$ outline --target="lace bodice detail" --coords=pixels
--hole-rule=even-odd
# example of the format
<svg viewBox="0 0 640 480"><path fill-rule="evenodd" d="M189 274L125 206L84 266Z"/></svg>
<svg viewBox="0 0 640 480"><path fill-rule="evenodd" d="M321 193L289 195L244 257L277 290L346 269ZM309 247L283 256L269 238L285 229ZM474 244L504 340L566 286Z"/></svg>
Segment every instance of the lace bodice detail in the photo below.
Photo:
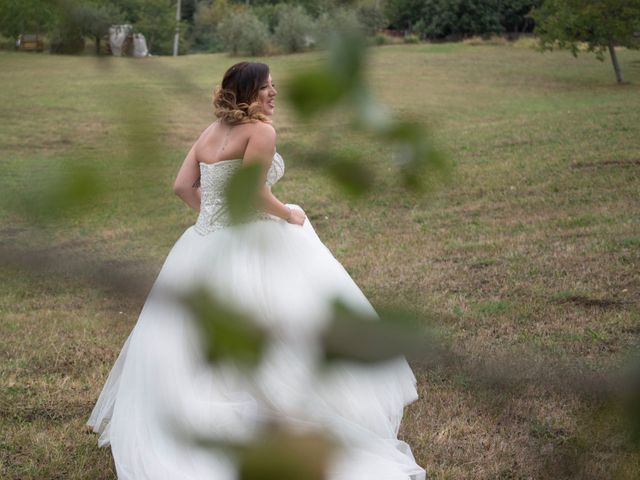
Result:
<svg viewBox="0 0 640 480"><path fill-rule="evenodd" d="M212 164L200 163L201 206L199 215L195 225L195 230L203 235L230 225L230 218L224 194L227 183L242 163L241 158L217 162ZM284 174L284 162L281 156L277 152L273 158L272 163L267 173L266 183L271 188ZM268 215L262 213L261 218L273 218Z"/></svg>

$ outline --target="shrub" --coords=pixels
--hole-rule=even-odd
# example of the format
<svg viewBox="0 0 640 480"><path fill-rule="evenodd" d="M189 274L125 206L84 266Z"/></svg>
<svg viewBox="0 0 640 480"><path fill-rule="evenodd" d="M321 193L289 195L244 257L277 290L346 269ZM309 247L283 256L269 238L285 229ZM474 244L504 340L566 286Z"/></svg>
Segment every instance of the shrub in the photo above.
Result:
<svg viewBox="0 0 640 480"><path fill-rule="evenodd" d="M285 3L279 3L277 4L265 4L254 6L253 5L252 10L259 19L268 26L270 33L274 33L279 21L281 14L291 8L289 4Z"/></svg>
<svg viewBox="0 0 640 480"><path fill-rule="evenodd" d="M225 17L229 15L230 7L227 0L215 0L211 3L203 2L198 3L194 14L193 27L191 31L190 39L193 45L193 49L197 51L206 51L211 52L220 51L223 47L220 43L217 33L217 29L219 24Z"/></svg>
<svg viewBox="0 0 640 480"><path fill-rule="evenodd" d="M337 32L357 32L364 33L365 29L359 19L355 11L347 8L338 8L328 12L324 13L318 18L317 27L317 34L319 42L325 45L329 42L331 36Z"/></svg>
<svg viewBox="0 0 640 480"><path fill-rule="evenodd" d="M488 45L498 46L507 45L508 41L505 37L501 36L494 35L490 37L475 36L464 39L463 42L464 44L473 46Z"/></svg>
<svg viewBox="0 0 640 480"><path fill-rule="evenodd" d="M412 30L425 38L461 38L476 35L489 36L495 33L502 33L500 22L500 3L496 0L457 0L450 2L443 0L426 0L422 8L420 18L415 24Z"/></svg>
<svg viewBox="0 0 640 480"><path fill-rule="evenodd" d="M0 34L0 50L13 50L17 49L16 40L17 39L6 37Z"/></svg>
<svg viewBox="0 0 640 480"><path fill-rule="evenodd" d="M397 30L410 31L417 33L429 38L439 38L454 37L461 38L475 35L486 36L497 33L508 32L531 32L533 28L533 20L528 15L533 7L538 7L543 4L543 0L386 0L383 5L391 27Z"/></svg>
<svg viewBox="0 0 640 480"><path fill-rule="evenodd" d="M416 44L420 42L420 38L416 35L414 34L411 34L404 36L404 40L403 38L404 43L409 44Z"/></svg>
<svg viewBox="0 0 640 480"><path fill-rule="evenodd" d="M218 38L225 49L233 55L243 54L256 55L263 55L268 50L269 42L269 34L267 26L259 20L257 16L252 12L248 10L242 10L232 13L219 24L217 31Z"/></svg>
<svg viewBox="0 0 640 480"><path fill-rule="evenodd" d="M85 46L85 40L79 33L72 31L71 32L65 31L60 31L55 34L51 41L50 48L51 53L60 54L79 54L83 53Z"/></svg>
<svg viewBox="0 0 640 480"><path fill-rule="evenodd" d="M373 39L373 44L377 45L378 46L387 45L391 43L392 43L389 37L386 35L379 33L378 35L377 33Z"/></svg>
<svg viewBox="0 0 640 480"><path fill-rule="evenodd" d="M368 35L374 35L382 29L388 26L388 19L383 9L378 1L372 0L368 0L359 5L356 11L357 17L360 23Z"/></svg>
<svg viewBox="0 0 640 480"><path fill-rule="evenodd" d="M313 24L312 20L302 7L296 6L280 13L279 20L274 33L274 40L284 51L289 53L302 51L311 43Z"/></svg>

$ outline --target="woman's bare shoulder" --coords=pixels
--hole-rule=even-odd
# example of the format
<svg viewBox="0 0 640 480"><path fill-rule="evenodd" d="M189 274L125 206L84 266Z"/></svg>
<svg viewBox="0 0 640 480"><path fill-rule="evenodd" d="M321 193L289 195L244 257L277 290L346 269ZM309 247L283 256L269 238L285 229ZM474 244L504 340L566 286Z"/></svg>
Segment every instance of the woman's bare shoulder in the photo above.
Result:
<svg viewBox="0 0 640 480"><path fill-rule="evenodd" d="M247 143L263 151L275 151L276 145L276 129L269 123L258 121L246 125L248 126L247 133Z"/></svg>
<svg viewBox="0 0 640 480"><path fill-rule="evenodd" d="M197 143L209 136L211 133L217 126L219 122L218 121L214 121L202 130L197 139L196 142Z"/></svg>
<svg viewBox="0 0 640 480"><path fill-rule="evenodd" d="M260 135L273 136L275 139L276 131L273 125L269 123L260 121L253 121L255 122L248 123L244 125L247 130L246 131L251 135Z"/></svg>

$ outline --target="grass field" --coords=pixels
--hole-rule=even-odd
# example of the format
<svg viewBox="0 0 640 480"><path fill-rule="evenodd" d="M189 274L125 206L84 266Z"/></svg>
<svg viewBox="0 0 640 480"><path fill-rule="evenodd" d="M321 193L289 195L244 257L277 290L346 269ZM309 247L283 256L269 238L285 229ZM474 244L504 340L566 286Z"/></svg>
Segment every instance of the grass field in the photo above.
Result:
<svg viewBox="0 0 640 480"><path fill-rule="evenodd" d="M564 378L553 366L572 366L571 372L600 373L618 369L637 348L640 326L640 52L620 51L620 60L628 85L617 86L610 66L585 55L575 59L565 52L541 54L521 46L424 45L381 46L370 53L369 77L374 94L399 115L427 122L456 165L451 182L427 196L405 192L390 175L384 146L350 133L339 113L306 125L296 121L290 109L280 102L275 120L288 172L275 191L281 199L302 204L321 237L375 305L395 304L432 319L447 346L484 370L500 366L522 382L487 385L447 368L416 369L421 399L406 410L401 435L413 448L417 461L436 479L638 478L640 454L627 440L625 420L614 406L558 385ZM96 268L102 263L139 273L149 287L171 245L196 217L170 192L174 176L191 143L211 120L210 90L233 60L219 54L136 60L0 53L0 193L20 199L17 205L0 210L0 243L38 249L54 246ZM75 271L59 266L29 273L6 267L0 271L0 479L115 479L109 451L96 449L96 437L82 428L111 367L142 306L144 294L119 297L75 280ZM32 226L18 210L36 205L40 188L70 164L96 167L106 193L81 214ZM380 190L364 200L352 200L295 156L328 133L340 149L364 150L379 175ZM287 76L322 60L323 53L268 57L274 79L284 90ZM154 140L135 145L138 131L122 119L127 111ZM137 154L151 162L132 164L124 160Z"/></svg>

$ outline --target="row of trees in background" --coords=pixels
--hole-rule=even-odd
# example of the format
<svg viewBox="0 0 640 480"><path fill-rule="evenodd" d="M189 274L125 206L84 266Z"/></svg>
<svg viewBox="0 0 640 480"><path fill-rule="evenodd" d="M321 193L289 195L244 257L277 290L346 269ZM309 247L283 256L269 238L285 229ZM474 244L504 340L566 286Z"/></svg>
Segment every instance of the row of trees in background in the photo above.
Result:
<svg viewBox="0 0 640 480"><path fill-rule="evenodd" d="M332 26L358 28L371 36L384 29L392 29L404 34L413 34L425 39L458 38L471 35L531 32L535 23L528 14L532 7L539 6L541 0L250 0L181 0L181 53L226 51L259 54L271 50L294 52L322 42L324 33ZM97 53L110 25L127 23L146 36L150 51L155 54L167 54L171 52L176 25L175 14L177 0L0 0L0 34L15 39L23 33L38 33L46 35L54 52L75 53L84 49L84 38L93 39Z"/></svg>
<svg viewBox="0 0 640 480"><path fill-rule="evenodd" d="M326 44L328 33L334 30L358 30L370 36L388 25L381 9L372 2L350 6L338 5L327 9L307 8L302 4L280 2L249 7L239 7L226 0L215 0L211 3L201 2L194 15L193 29L191 33L191 49L197 51L228 51L232 53L246 53L258 55L270 50L289 53L299 52L311 47Z"/></svg>
<svg viewBox="0 0 640 480"><path fill-rule="evenodd" d="M0 33L5 36L17 39L19 35L27 33L45 35L49 40L52 53L78 53L83 52L86 38L92 39L95 43L96 53L100 52L101 44L112 25L127 23L134 25L137 30L144 33L155 52L161 54L169 51L176 25L175 18L175 2L172 10L172 2L168 0L0 0Z"/></svg>
<svg viewBox="0 0 640 480"><path fill-rule="evenodd" d="M393 28L411 32L427 39L460 38L468 36L510 33L516 34L532 32L535 25L533 19L529 15L532 9L540 6L544 0L386 0L385 11Z"/></svg>
<svg viewBox="0 0 640 480"><path fill-rule="evenodd" d="M575 56L584 45L601 59L609 52L619 83L622 77L615 50L615 46L640 47L640 0L181 0L181 22L176 22L176 0L0 0L0 34L15 38L24 33L46 33L53 53L77 53L83 51L86 37L92 39L97 53L111 25L127 23L145 35L149 49L154 54L171 54L176 26L182 31L180 53L228 51L233 54L259 55L270 52L297 52L323 43L331 30L360 30L382 44L389 38L379 34L383 30L391 30L414 39L460 39L465 37L536 32L539 36L541 49L569 48Z"/></svg>

